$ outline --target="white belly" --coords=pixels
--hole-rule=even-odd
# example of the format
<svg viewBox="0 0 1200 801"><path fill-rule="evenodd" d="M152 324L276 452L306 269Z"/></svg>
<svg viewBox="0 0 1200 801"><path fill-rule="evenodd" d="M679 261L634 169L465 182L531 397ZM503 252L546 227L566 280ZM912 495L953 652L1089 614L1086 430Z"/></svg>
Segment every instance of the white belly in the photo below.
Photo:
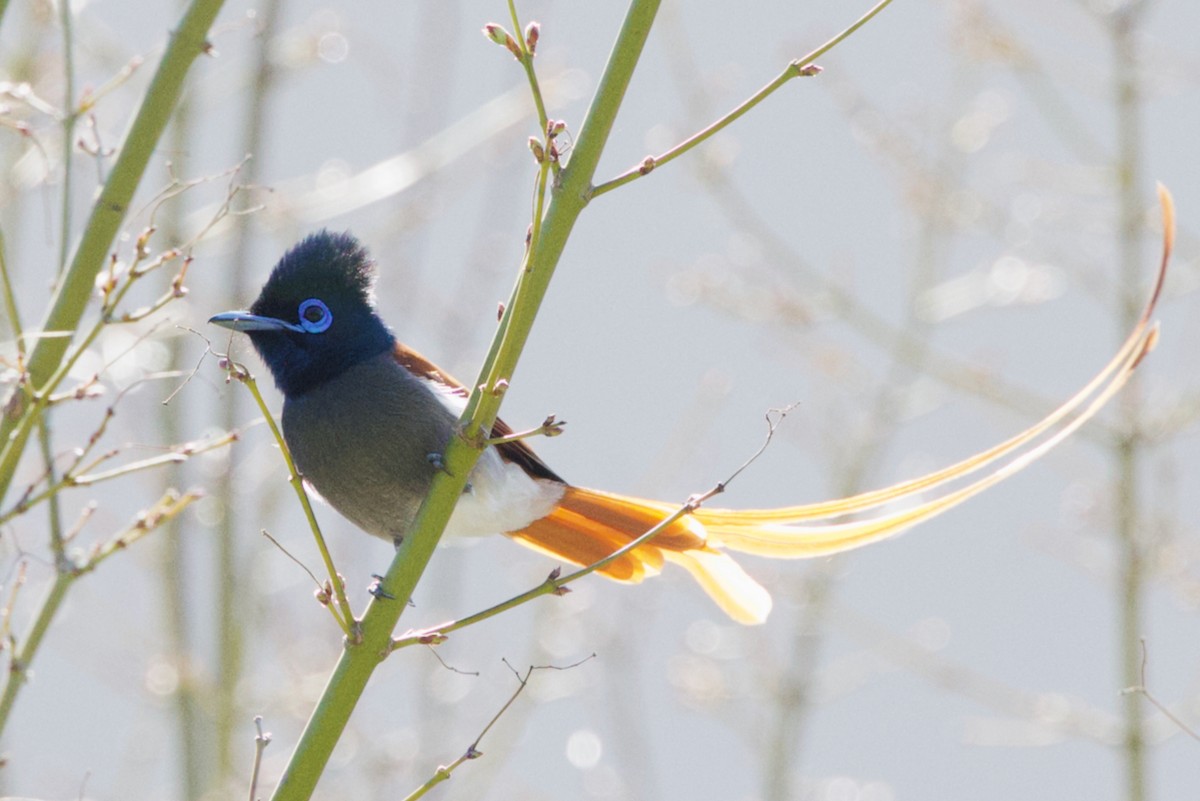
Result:
<svg viewBox="0 0 1200 801"><path fill-rule="evenodd" d="M472 471L468 488L460 498L445 531L446 536L474 536L517 531L551 512L560 500L565 490L564 485L551 481L532 478L518 465L504 461L494 449L486 449Z"/></svg>

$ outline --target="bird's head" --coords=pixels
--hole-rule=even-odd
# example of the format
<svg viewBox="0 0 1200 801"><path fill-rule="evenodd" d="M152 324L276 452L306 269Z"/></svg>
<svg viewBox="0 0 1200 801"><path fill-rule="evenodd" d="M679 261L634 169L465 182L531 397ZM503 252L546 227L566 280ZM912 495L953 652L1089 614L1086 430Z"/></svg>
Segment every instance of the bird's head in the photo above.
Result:
<svg viewBox="0 0 1200 801"><path fill-rule="evenodd" d="M395 339L375 312L373 298L374 266L364 248L350 235L322 231L312 234L293 247L279 261L250 310L226 312L213 316L208 322L246 333L271 372L278 387L287 397L303 394L352 366L391 349Z"/></svg>

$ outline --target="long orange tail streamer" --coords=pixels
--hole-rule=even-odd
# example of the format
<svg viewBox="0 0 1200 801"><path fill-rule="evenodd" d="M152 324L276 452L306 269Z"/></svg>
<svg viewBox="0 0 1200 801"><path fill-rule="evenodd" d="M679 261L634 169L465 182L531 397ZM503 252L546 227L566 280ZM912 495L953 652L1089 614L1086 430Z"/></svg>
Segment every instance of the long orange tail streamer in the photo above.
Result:
<svg viewBox="0 0 1200 801"><path fill-rule="evenodd" d="M660 571L665 560L686 568L721 608L738 622L763 623L772 606L770 596L724 550L777 558L806 558L833 554L884 540L936 516L1022 470L1062 442L1096 414L1118 392L1157 340L1157 327L1150 321L1161 293L1174 241L1174 206L1168 190L1159 185L1165 244L1156 282L1141 316L1116 355L1086 386L1041 421L1008 440L942 470L886 488L828 502L763 510L699 509L675 522L648 541L596 571L616 580L637 582ZM678 505L569 486L556 511L510 536L527 546L579 565L592 565L633 541L678 509ZM914 502L902 511L877 513L862 520L840 521L846 516L900 501ZM988 473L954 490L944 486L987 468ZM918 495L938 488L933 498L919 500Z"/></svg>

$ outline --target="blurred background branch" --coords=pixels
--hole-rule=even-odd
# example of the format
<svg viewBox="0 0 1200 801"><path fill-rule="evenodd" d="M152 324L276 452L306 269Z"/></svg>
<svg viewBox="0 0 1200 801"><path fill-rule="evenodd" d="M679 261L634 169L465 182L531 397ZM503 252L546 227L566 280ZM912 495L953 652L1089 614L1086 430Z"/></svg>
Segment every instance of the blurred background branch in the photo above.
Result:
<svg viewBox="0 0 1200 801"><path fill-rule="evenodd" d="M791 83L745 121L713 135L681 162L594 205L579 224L504 411L519 431L556 411L573 422L566 435L536 446L561 474L588 485L680 499L720 474L758 440L762 409L801 400L772 450L728 498L731 505L763 506L878 486L954 460L1039 418L1107 356L1105 337L1147 285L1157 236L1151 181L1162 177L1176 192L1182 224L1159 347L1134 393L1034 473L897 543L824 563L747 566L779 600L769 626L755 632L728 626L671 573L637 588L590 580L437 646L450 671L430 659L385 664L330 762L328 779L342 797L403 796L475 725L513 693L497 655L563 665L596 650L589 669L538 676L483 759L434 791L447 799L558 795L605 800L680 796L886 800L908 796L1019 798L1062 786L1098 798L1170 798L1191 792L1196 744L1142 696L1140 637L1147 640L1154 696L1193 731L1200 720L1200 649L1191 633L1200 603L1196 427L1200 414L1195 320L1197 167L1187 157L1200 116L1192 40L1198 9L1182 1L1061 3L906 0L822 59L820 79ZM206 344L192 334L213 311L245 305L284 247L316 226L352 227L380 262L380 307L402 337L460 376L476 368L511 285L536 187L523 141L546 136L523 71L479 37L479 27L509 9L448 5L278 3L227 3L167 134L135 141L146 171L110 241L88 249L98 272L186 250L188 293L137 322L106 325L59 380L46 439L20 453L0 513L59 483L57 523L44 502L0 525L0 626L7 660L21 650L49 592L70 581L10 715L0 791L73 798L85 773L94 796L213 799L245 794L254 713L264 714L277 744L262 753L263 776L277 776L329 672L329 629L305 575L255 533L266 527L303 563L319 566L268 433L210 360L164 405L200 360ZM54 369L29 382L31 351L72 353L82 340L52 337L37 324L70 273L98 180L115 183L125 140L179 9L40 3L0 4L0 256L8 288L1 320L5 390L29 402ZM667 0L597 174L609 177L671 147L753 93L778 67L846 26L844 5L770 3L740 12ZM620 19L610 6L530 0L514 27L540 24L535 69L547 116L577 130ZM405 617L420 630L534 586L554 565L500 541L445 543ZM77 566L178 486L208 492L84 582L60 578L50 532ZM354 606L391 553L317 508ZM184 255L132 286L120 313L152 308L171 289ZM229 178L172 190L243 163L236 182L250 191L213 227ZM96 471L165 462L83 488L63 482L97 459ZM90 332L104 301L89 278L79 321ZM239 432L239 447L179 453ZM135 242L152 215L157 229L145 258ZM233 357L258 365L235 339Z"/></svg>

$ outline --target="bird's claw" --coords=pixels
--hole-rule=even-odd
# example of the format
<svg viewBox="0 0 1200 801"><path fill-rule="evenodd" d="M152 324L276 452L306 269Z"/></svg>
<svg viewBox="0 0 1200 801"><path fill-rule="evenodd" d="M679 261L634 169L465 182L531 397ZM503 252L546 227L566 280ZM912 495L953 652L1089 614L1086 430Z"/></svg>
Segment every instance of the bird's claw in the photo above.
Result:
<svg viewBox="0 0 1200 801"><path fill-rule="evenodd" d="M427 461L433 466L436 471L445 473L448 475L454 475L446 468L442 453L438 452L433 452L426 455Z"/></svg>
<svg viewBox="0 0 1200 801"><path fill-rule="evenodd" d="M372 574L373 581L368 587L367 591L372 596L379 599L390 600L395 600L395 596L389 593L382 588L382 584L384 577L378 574Z"/></svg>

